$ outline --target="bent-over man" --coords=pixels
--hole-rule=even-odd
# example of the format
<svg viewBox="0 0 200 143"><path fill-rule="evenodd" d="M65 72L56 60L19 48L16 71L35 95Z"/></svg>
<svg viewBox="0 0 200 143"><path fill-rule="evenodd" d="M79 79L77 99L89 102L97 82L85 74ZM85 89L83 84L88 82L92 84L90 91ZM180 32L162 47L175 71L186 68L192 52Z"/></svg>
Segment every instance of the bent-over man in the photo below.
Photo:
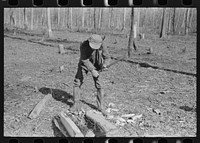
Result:
<svg viewBox="0 0 200 143"><path fill-rule="evenodd" d="M80 48L80 58L79 60L77 72L75 76L73 90L73 99L74 103L70 110L75 112L79 112L81 110L80 97L80 92L82 84L83 84L84 76L86 74L91 71L95 86L97 90L97 97L96 102L97 100L97 106L98 110L102 112L104 116L106 113L102 106L102 101L104 93L103 92L102 86L102 82L100 81L99 74L105 67L105 70L108 64L109 64L110 58L107 48L103 42L104 38L103 38L99 35L94 34L85 41L81 43Z"/></svg>

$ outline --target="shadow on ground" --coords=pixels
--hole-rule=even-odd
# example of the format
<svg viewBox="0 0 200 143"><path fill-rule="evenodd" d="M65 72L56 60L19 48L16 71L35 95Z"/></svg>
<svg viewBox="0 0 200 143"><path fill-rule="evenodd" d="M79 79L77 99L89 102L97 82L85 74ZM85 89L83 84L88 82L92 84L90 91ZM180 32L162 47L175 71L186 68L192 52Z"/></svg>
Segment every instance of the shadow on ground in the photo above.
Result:
<svg viewBox="0 0 200 143"><path fill-rule="evenodd" d="M72 98L73 96L65 91L58 89L49 88L45 87L43 87L39 89L39 93L40 92L45 95L50 94L52 94L52 96L55 100L60 101L70 106L72 106L73 103L69 101L71 100L72 102ZM51 127L53 131L54 137L65 137L61 132L56 126L52 118L52 123Z"/></svg>
<svg viewBox="0 0 200 143"><path fill-rule="evenodd" d="M64 103L65 103L71 107L73 105L72 100L73 102L72 98L73 96L69 93L68 93L65 91L59 89L55 89L44 87L43 87L39 89L39 93L40 91L41 93L46 95L48 94L52 94L52 96L55 100L60 101Z"/></svg>
<svg viewBox="0 0 200 143"><path fill-rule="evenodd" d="M194 73L189 72L179 71L174 69L170 69L157 66L155 66L145 62L136 62L129 59L122 59L124 58L121 59L113 57L110 58L113 59L118 60L134 64L137 64L141 67L146 68L150 68L148 67L155 69L164 70L162 71L167 71L171 72L185 75L192 76L196 77L196 74Z"/></svg>

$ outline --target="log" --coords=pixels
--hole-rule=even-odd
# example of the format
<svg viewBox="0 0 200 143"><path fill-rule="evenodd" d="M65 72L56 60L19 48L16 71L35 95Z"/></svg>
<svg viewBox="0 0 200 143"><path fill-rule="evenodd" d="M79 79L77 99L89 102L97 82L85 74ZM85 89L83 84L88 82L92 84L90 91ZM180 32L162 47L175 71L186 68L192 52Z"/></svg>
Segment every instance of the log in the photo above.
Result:
<svg viewBox="0 0 200 143"><path fill-rule="evenodd" d="M37 115L38 117L40 113L44 107L46 102L53 97L51 96L53 95L49 94L45 96L34 108L29 115L29 118L32 119L37 117Z"/></svg>
<svg viewBox="0 0 200 143"><path fill-rule="evenodd" d="M63 112L62 111L60 115L59 115L61 123L62 123L65 129L70 137L84 137L84 136L80 130L72 120Z"/></svg>
<svg viewBox="0 0 200 143"><path fill-rule="evenodd" d="M87 118L93 122L93 123L101 128L105 134L105 136L116 136L118 133L117 127L113 124L107 120L106 119L101 113L93 110L90 110L86 112L86 118Z"/></svg>
<svg viewBox="0 0 200 143"><path fill-rule="evenodd" d="M85 136L86 137L95 137L95 135L92 130L88 130Z"/></svg>
<svg viewBox="0 0 200 143"><path fill-rule="evenodd" d="M55 118L54 117L53 121L55 125L59 130L65 137L69 137L68 133L65 129L59 118L59 117Z"/></svg>

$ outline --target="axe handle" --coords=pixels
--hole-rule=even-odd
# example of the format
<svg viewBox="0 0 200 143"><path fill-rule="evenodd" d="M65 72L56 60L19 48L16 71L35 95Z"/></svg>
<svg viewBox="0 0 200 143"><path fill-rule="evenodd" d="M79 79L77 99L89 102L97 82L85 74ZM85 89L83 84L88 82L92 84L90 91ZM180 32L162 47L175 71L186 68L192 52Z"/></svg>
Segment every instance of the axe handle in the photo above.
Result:
<svg viewBox="0 0 200 143"><path fill-rule="evenodd" d="M124 56L118 59L112 63L107 66L107 68L108 68L122 60L126 58L126 55L124 55Z"/></svg>

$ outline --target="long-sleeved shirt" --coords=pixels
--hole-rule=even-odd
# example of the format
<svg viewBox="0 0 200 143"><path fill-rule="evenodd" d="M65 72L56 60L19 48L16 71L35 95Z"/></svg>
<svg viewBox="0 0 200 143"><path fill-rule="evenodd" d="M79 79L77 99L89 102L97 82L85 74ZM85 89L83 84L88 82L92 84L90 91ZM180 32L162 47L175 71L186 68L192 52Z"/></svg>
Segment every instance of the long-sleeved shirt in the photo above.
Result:
<svg viewBox="0 0 200 143"><path fill-rule="evenodd" d="M81 42L80 49L80 58L79 63L81 66L82 67L88 71L90 71L94 70L94 69L98 71L102 69L102 65L108 66L107 65L109 64L110 60L110 56L107 48L103 42L100 48L96 50L92 49L89 45L89 41L87 40L82 43Z"/></svg>

